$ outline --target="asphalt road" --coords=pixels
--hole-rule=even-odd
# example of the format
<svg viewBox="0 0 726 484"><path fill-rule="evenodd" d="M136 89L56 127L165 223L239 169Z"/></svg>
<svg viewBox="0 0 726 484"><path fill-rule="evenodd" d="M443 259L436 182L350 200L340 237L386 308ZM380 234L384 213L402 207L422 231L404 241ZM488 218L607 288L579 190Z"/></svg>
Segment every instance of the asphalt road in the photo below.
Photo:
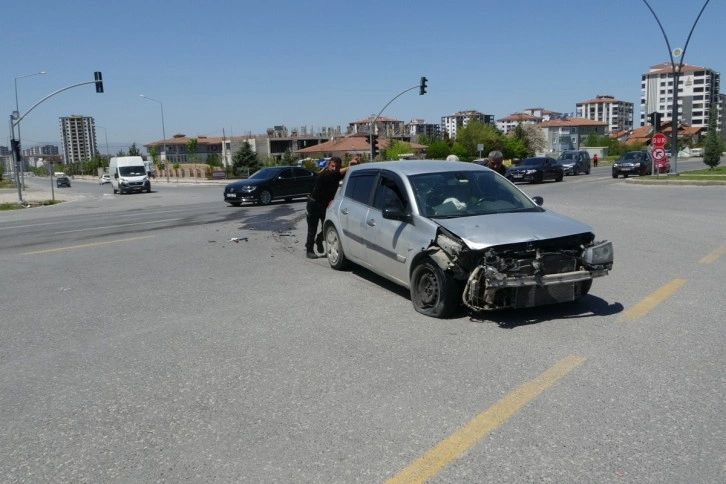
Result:
<svg viewBox="0 0 726 484"><path fill-rule="evenodd" d="M614 241L616 260L612 275L596 280L590 294L578 302L533 310L460 315L444 322L415 313L406 292L361 269L333 272L324 261L304 258L304 202L274 203L268 207L228 207L222 202L221 187L156 184L153 193L118 196L92 182L73 182L75 201L54 206L0 213L0 319L0 404L3 426L0 436L0 481L7 482L410 482L429 477L429 482L725 482L726 452L723 275L726 264L726 225L722 214L726 187L652 186L611 179L605 166L588 176L568 177L563 182L521 186L527 193L544 196L545 206L591 224L599 238Z"/></svg>

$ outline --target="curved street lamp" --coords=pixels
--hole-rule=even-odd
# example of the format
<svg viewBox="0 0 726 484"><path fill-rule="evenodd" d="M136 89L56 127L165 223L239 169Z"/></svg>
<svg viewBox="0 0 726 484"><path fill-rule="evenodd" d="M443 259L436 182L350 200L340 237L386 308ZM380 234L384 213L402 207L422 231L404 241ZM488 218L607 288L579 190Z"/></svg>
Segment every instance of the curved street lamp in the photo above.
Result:
<svg viewBox="0 0 726 484"><path fill-rule="evenodd" d="M677 150L678 114L678 88L680 72L684 64L685 53L689 43L692 34L702 14L710 0L706 0L692 26L683 49L672 49L669 41L662 24L647 0L642 0L646 5L656 20L664 37L668 50L671 63L673 82L673 94L671 128L671 153L673 173L677 175ZM674 59L674 54L676 57L680 56L680 62L677 68Z"/></svg>
<svg viewBox="0 0 726 484"><path fill-rule="evenodd" d="M138 95L142 98L157 102L160 104L161 110L162 129L163 137L163 152L167 182L168 183L170 182L169 177L169 166L168 159L166 151L166 143L165 128L164 117L163 102L159 100L146 96L143 94Z"/></svg>

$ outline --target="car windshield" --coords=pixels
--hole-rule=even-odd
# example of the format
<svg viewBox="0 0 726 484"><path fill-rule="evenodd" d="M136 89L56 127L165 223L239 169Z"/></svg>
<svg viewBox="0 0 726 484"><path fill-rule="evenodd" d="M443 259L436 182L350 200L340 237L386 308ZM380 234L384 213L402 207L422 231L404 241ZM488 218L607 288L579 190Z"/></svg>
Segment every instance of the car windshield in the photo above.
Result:
<svg viewBox="0 0 726 484"><path fill-rule="evenodd" d="M560 155L559 160L575 160L575 154L573 153L564 153Z"/></svg>
<svg viewBox="0 0 726 484"><path fill-rule="evenodd" d="M120 176L137 176L146 175L146 171L144 166L123 166L118 168Z"/></svg>
<svg viewBox="0 0 726 484"><path fill-rule="evenodd" d="M451 218L490 214L541 210L527 196L507 180L491 171L478 171L470 171L429 173L411 176L410 180L421 215L432 218Z"/></svg>
<svg viewBox="0 0 726 484"><path fill-rule="evenodd" d="M257 171L247 179L252 179L267 180L272 178L276 175L279 170L276 168L264 168Z"/></svg>
<svg viewBox="0 0 726 484"><path fill-rule="evenodd" d="M641 153L639 152L626 152L623 156L623 160L637 160L641 159Z"/></svg>

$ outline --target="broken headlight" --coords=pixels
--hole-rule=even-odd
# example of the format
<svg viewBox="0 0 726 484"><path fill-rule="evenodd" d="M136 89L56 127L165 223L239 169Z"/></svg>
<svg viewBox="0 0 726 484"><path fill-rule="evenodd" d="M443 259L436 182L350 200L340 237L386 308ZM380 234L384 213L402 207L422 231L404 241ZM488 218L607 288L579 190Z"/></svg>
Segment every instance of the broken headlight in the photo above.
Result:
<svg viewBox="0 0 726 484"><path fill-rule="evenodd" d="M588 266L595 266L612 265L614 259L614 255L612 243L608 241L603 241L601 242L597 242L592 245L585 248L582 255L583 263Z"/></svg>

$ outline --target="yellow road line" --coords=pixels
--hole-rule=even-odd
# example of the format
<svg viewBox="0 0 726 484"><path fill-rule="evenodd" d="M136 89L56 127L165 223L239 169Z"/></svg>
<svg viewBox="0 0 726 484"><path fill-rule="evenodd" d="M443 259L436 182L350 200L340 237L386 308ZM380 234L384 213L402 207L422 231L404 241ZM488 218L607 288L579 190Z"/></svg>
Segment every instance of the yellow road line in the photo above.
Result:
<svg viewBox="0 0 726 484"><path fill-rule="evenodd" d="M632 319L636 319L643 316L651 310L683 285L687 281L684 279L676 278L655 291L646 297L637 304L626 311L621 315L625 318Z"/></svg>
<svg viewBox="0 0 726 484"><path fill-rule="evenodd" d="M92 247L103 245L125 242L151 238L155 236L144 236L142 237L138 237L111 241L94 243L51 249L23 253L20 255L32 255L55 252L76 249Z"/></svg>
<svg viewBox="0 0 726 484"><path fill-rule="evenodd" d="M713 263L716 260L722 255L726 254L726 245L723 245L701 259L698 263L707 264Z"/></svg>
<svg viewBox="0 0 726 484"><path fill-rule="evenodd" d="M391 484L423 482L438 473L447 465L500 425L522 407L532 400L583 362L585 358L573 355L563 359L547 370L532 380L514 389L499 401L432 448L386 482Z"/></svg>

